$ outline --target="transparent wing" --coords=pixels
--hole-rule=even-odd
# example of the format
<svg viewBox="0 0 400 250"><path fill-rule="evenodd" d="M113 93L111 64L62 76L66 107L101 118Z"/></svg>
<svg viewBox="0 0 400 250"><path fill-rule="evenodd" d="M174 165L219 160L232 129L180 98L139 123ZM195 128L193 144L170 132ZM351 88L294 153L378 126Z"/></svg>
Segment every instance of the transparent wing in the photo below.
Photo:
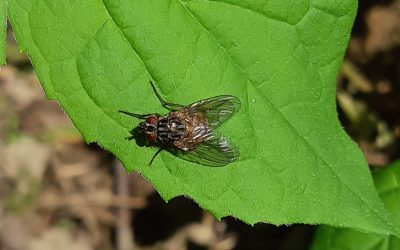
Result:
<svg viewBox="0 0 400 250"><path fill-rule="evenodd" d="M188 161L208 166L217 167L221 167L226 165L237 160L239 153L238 148L225 137L217 131L213 131L204 135L204 141L197 145L193 150L186 152L180 150L174 149L172 153L181 158Z"/></svg>
<svg viewBox="0 0 400 250"><path fill-rule="evenodd" d="M207 99L201 100L186 106L190 111L194 112L199 112L203 114L207 117L209 126L215 128L231 118L235 114L240 110L241 104L239 99L233 96L227 95L222 95Z"/></svg>

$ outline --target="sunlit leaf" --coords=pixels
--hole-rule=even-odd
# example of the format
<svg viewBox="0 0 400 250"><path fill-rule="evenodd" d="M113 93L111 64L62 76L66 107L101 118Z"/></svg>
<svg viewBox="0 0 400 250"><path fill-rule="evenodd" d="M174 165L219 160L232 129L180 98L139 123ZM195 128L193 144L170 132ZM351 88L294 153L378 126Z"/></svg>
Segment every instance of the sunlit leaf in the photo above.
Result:
<svg viewBox="0 0 400 250"><path fill-rule="evenodd" d="M270 1L230 0L220 1L198 0L84 0L9 0L9 13L16 37L22 49L28 52L48 97L58 101L88 142L96 142L120 159L128 171L140 171L167 200L179 195L189 196L218 218L231 215L251 224L261 221L276 224L299 223L321 223L382 233L391 233L395 231L376 193L365 161L359 149L347 136L338 122L335 104L335 79L343 57L356 11L356 1L335 0L317 1ZM168 101L185 104L204 98L224 94L236 95L242 102L242 110L219 129L240 148L241 154L239 160L225 167L213 168L190 163L163 151L150 168L148 162L157 149L139 147L133 142L125 139L139 121L117 113L120 109L138 113L165 112L154 95L149 84L150 79L154 80L161 93Z"/></svg>
<svg viewBox="0 0 400 250"><path fill-rule="evenodd" d="M6 0L0 0L0 65L2 65L6 63Z"/></svg>

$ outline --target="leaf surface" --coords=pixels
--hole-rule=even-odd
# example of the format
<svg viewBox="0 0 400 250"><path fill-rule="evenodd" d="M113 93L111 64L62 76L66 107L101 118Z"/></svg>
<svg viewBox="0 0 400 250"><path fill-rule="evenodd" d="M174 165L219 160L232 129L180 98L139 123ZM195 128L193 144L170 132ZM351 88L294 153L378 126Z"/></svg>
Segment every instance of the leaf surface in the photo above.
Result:
<svg viewBox="0 0 400 250"><path fill-rule="evenodd" d="M71 0L9 0L10 18L18 41L22 49L28 52L48 97L58 101L88 142L97 142L118 157L128 171L139 171L155 186L164 199L168 200L178 195L190 196L201 206L219 218L231 215L251 224L262 221L275 224L300 223L321 223L381 233L395 232L374 188L366 163L360 151L344 132L338 121L335 105L335 80L345 50L356 11L356 1L336 0L316 1L271 1L229 0L221 1L199 0L186 1L180 0L87 0L83 1ZM212 168L184 161L166 152L161 153L150 168L146 165L157 149L139 147L134 143L125 139L139 121L119 114L118 109L138 113L165 113L148 83L151 78L155 81L161 94L170 102L188 104L203 98L224 94L237 96L242 102L241 112L218 129L236 144L241 151L240 160L223 168Z"/></svg>
<svg viewBox="0 0 400 250"><path fill-rule="evenodd" d="M371 233L368 234L359 232L349 229L340 229L327 226L321 226L318 230L314 239L312 250L330 250L337 249L356 250L360 249L367 250L396 250L400 249L400 237L392 236L379 235ZM380 196L384 203L386 208L392 215L396 223L400 223L400 161L397 161L383 170L377 171L374 174L374 180Z"/></svg>
<svg viewBox="0 0 400 250"><path fill-rule="evenodd" d="M4 65L6 62L6 30L7 26L6 17L6 0L0 0L0 65Z"/></svg>

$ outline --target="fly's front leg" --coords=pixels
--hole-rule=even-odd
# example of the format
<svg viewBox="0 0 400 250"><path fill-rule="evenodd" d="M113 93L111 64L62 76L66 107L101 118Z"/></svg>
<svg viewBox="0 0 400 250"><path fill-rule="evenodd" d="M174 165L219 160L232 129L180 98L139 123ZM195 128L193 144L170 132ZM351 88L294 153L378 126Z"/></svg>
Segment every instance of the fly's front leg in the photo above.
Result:
<svg viewBox="0 0 400 250"><path fill-rule="evenodd" d="M149 116L155 115L159 115L155 113L149 114L139 114L133 113L126 111L119 110L118 112L122 113L126 115L140 119L145 119Z"/></svg>
<svg viewBox="0 0 400 250"><path fill-rule="evenodd" d="M152 81L150 81L150 83L155 94L161 103L163 107L171 111L176 111L183 108L185 106L183 105L172 103L166 102L160 95L157 91L155 86L154 85Z"/></svg>
<svg viewBox="0 0 400 250"><path fill-rule="evenodd" d="M128 140L132 140L137 138L137 136L133 135L127 137L124 139ZM132 131L131 133L133 133Z"/></svg>

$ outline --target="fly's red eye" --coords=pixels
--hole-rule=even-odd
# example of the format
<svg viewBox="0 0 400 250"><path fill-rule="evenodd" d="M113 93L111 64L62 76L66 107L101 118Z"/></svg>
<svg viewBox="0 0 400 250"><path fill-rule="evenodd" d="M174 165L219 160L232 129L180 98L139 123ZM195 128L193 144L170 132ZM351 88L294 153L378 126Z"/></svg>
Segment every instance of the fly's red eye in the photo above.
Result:
<svg viewBox="0 0 400 250"><path fill-rule="evenodd" d="M151 133L146 135L146 139L151 142L155 142L157 138L157 135L155 133Z"/></svg>
<svg viewBox="0 0 400 250"><path fill-rule="evenodd" d="M157 117L155 116L150 116L146 118L146 123L156 125L157 123Z"/></svg>

